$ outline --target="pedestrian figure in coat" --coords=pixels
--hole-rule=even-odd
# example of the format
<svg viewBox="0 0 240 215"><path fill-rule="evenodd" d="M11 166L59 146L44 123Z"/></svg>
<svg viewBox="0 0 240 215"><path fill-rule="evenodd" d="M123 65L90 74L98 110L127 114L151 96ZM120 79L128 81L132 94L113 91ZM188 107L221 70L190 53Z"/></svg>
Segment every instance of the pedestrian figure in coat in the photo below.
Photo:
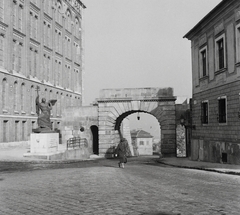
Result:
<svg viewBox="0 0 240 215"><path fill-rule="evenodd" d="M118 162L119 167L124 168L124 163L127 163L127 156L126 156L128 144L127 140L124 138L122 138L116 149L116 151L118 155L119 159L119 164Z"/></svg>

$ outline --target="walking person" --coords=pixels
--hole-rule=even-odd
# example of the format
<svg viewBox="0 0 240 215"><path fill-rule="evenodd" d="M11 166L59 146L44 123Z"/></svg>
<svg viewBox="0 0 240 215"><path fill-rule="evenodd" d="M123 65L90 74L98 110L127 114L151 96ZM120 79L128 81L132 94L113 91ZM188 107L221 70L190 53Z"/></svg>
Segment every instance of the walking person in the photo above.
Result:
<svg viewBox="0 0 240 215"><path fill-rule="evenodd" d="M126 156L128 144L127 140L124 138L122 138L116 149L116 151L118 155L119 159L119 163L118 164L120 168L124 168L124 163L127 163L127 156Z"/></svg>

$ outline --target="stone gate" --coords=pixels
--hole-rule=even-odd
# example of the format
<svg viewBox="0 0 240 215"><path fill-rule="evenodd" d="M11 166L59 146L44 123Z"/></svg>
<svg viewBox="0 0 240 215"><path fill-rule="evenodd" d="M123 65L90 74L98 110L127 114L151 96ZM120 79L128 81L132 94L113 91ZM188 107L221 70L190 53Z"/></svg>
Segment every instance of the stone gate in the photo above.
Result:
<svg viewBox="0 0 240 215"><path fill-rule="evenodd" d="M115 146L119 142L121 133L120 132L120 126L123 119L129 115L138 112L142 112L150 114L156 117L161 128L161 152L164 157L176 155L176 128L175 105L176 98L173 95L173 88L124 88L122 89L104 89L100 91L100 97L97 101L98 110L99 136L99 155L103 155L107 157L111 157Z"/></svg>

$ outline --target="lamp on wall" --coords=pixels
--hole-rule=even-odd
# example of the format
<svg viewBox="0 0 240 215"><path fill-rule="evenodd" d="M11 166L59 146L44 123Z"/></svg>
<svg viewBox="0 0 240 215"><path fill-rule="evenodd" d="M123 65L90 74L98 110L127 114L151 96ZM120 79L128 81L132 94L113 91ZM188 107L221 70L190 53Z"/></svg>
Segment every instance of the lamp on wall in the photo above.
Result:
<svg viewBox="0 0 240 215"><path fill-rule="evenodd" d="M180 119L180 123L183 127L185 124L185 117L184 119L183 115L181 115Z"/></svg>
<svg viewBox="0 0 240 215"><path fill-rule="evenodd" d="M140 120L140 116L138 111L137 120Z"/></svg>
<svg viewBox="0 0 240 215"><path fill-rule="evenodd" d="M194 130L196 129L196 126L194 125L188 124L188 119L187 121L183 115L181 115L180 120L180 124L186 128L190 128Z"/></svg>

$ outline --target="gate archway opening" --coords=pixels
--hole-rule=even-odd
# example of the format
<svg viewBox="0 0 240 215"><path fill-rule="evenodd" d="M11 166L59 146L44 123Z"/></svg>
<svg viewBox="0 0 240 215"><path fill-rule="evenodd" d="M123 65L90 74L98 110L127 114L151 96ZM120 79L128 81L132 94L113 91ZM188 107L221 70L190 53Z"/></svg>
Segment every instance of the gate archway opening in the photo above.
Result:
<svg viewBox="0 0 240 215"><path fill-rule="evenodd" d="M157 119L153 115L143 112L136 112L132 114L131 114L125 118L123 120L120 127L123 137L127 139L129 147L130 147L131 154L132 156L151 155L160 155L161 153L161 143L160 139L161 135L161 128L159 123Z"/></svg>
<svg viewBox="0 0 240 215"><path fill-rule="evenodd" d="M161 129L161 151L163 156L176 156L176 130L175 103L176 97L173 96L173 88L146 88L128 89L109 89L101 90L100 97L97 101L99 110L99 154L100 154L106 157L113 157L114 149L120 140L121 134L119 131L122 120L131 114L139 112L147 113L153 115L158 121L160 125Z"/></svg>

